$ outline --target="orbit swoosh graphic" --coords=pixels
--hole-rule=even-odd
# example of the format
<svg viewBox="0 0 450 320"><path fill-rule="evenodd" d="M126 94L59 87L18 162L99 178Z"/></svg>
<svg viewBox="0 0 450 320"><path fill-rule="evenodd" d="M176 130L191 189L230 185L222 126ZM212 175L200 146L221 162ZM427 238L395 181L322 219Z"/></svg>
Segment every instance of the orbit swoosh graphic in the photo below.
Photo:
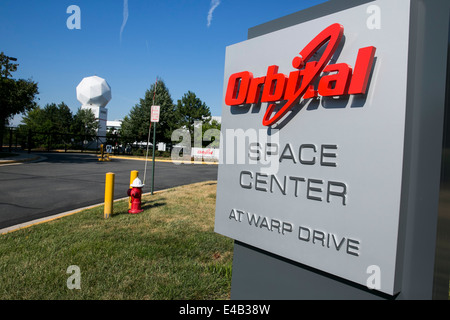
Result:
<svg viewBox="0 0 450 320"><path fill-rule="evenodd" d="M275 108L275 104L270 104L267 109L263 119L263 126L271 126L282 118L305 94L308 89L316 80L330 61L336 51L343 36L344 28L341 24L336 23L329 26L320 33L300 52L300 56L293 59L292 64L295 69L300 69L307 65L307 68L304 69L303 78L300 87L295 91L293 95L282 108L273 115L272 115ZM317 62L311 62L307 64L310 58L321 48L328 42L327 46L319 61Z"/></svg>

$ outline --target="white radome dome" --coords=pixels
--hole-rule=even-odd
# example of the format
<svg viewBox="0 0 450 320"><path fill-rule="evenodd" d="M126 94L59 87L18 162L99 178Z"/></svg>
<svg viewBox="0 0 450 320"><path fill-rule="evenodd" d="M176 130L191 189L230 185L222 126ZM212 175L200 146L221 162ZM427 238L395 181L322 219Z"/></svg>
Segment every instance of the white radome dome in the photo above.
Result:
<svg viewBox="0 0 450 320"><path fill-rule="evenodd" d="M95 106L104 107L108 104L112 97L111 94L111 89L109 85L106 80L97 76L91 76L83 79L76 88L77 96L78 101L84 106L88 106L90 105Z"/></svg>

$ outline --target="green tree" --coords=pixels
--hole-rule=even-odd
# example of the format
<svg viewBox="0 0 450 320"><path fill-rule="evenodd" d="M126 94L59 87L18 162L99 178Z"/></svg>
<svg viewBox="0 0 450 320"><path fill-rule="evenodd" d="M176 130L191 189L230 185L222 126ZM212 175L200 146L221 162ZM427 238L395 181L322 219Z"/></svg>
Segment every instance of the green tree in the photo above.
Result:
<svg viewBox="0 0 450 320"><path fill-rule="evenodd" d="M72 137L74 145L83 145L83 141L92 141L94 136L96 136L99 125L98 121L96 119L95 115L92 110L79 108L76 113L73 117L73 121L70 127L70 130L73 135Z"/></svg>
<svg viewBox="0 0 450 320"><path fill-rule="evenodd" d="M90 137L95 136L98 128L99 128L99 124L92 110L79 108L77 112L73 117L72 125L70 126L72 134L84 137Z"/></svg>
<svg viewBox="0 0 450 320"><path fill-rule="evenodd" d="M53 117L57 117L57 119L54 118L56 123L55 130L60 133L67 134L71 133L71 126L73 122L73 115L69 107L63 102L56 106L56 110L55 111L52 115Z"/></svg>
<svg viewBox="0 0 450 320"><path fill-rule="evenodd" d="M10 63L10 61L17 61L17 59L15 58L9 57L4 54L4 52L0 52L0 74L1 78L8 78L11 76L11 72L13 72L17 71L17 68L18 64L14 63Z"/></svg>
<svg viewBox="0 0 450 320"><path fill-rule="evenodd" d="M41 147L45 146L47 140L45 134L41 134L43 130L42 126L45 125L46 120L45 115L45 111L38 106L28 111L23 117L22 122L18 129L20 134L19 135L24 138L29 136L31 134L30 138L32 137L31 143L33 147L37 145L37 146ZM21 143L28 143L27 138Z"/></svg>
<svg viewBox="0 0 450 320"><path fill-rule="evenodd" d="M0 142L3 142L3 134L5 126L7 125L12 117L16 115L32 109L37 106L35 100L38 93L38 84L30 80L18 79L19 80L10 79L11 73L17 71L18 64L9 62L16 59L6 56L2 51L0 54ZM2 143L0 143L0 151L2 148Z"/></svg>
<svg viewBox="0 0 450 320"><path fill-rule="evenodd" d="M28 111L23 117L22 122L29 130L36 132L44 133L65 134L69 134L73 119L72 113L67 105L63 102L57 105L55 103L47 104L42 110L39 106L33 109Z"/></svg>
<svg viewBox="0 0 450 320"><path fill-rule="evenodd" d="M182 98L182 99L177 101L176 114L177 123L178 127L188 129L192 138L194 131L194 123L200 121L205 123L209 123L211 119L211 113L209 107L196 96L194 92L188 91Z"/></svg>
<svg viewBox="0 0 450 320"><path fill-rule="evenodd" d="M45 110L38 106L33 109L29 110L23 117L22 121L22 125L25 129L30 130L34 132L41 132L46 131L42 128L44 127L46 122L45 115Z"/></svg>
<svg viewBox="0 0 450 320"><path fill-rule="evenodd" d="M170 93L163 80L158 79L157 83L152 85L145 93L145 97L140 99L140 103L135 105L127 116L124 117L120 131L120 135L124 141L128 142L141 141L147 141L150 123L151 105L156 105L160 106L160 119L156 126L156 140L159 142L165 142L167 143L171 141L171 136L175 123L175 108ZM153 133L153 128L151 133Z"/></svg>
<svg viewBox="0 0 450 320"><path fill-rule="evenodd" d="M24 134L28 134L29 131L33 132L33 139L34 143L42 147L47 146L51 144L55 146L60 145L67 144L69 140L67 135L71 133L70 129L73 121L73 116L69 107L63 102L57 105L54 103L48 104L43 108L37 107L28 111L24 116L22 120L22 125L20 129Z"/></svg>
<svg viewBox="0 0 450 320"><path fill-rule="evenodd" d="M194 130L194 141L198 142L202 141L202 147L219 148L220 144L220 136L221 124L217 120L213 120L209 122L201 122L201 132L198 127L197 130Z"/></svg>

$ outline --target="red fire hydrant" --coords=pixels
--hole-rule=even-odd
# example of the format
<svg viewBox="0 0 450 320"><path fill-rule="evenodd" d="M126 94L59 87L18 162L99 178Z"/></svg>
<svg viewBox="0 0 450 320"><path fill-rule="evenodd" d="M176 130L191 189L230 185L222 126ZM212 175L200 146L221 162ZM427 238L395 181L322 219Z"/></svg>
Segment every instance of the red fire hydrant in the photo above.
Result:
<svg viewBox="0 0 450 320"><path fill-rule="evenodd" d="M138 178L136 178L131 185L130 184L131 189L128 189L127 192L128 196L131 197L131 209L127 211L129 212L127 213L136 214L144 211L141 207L141 202L142 190L143 186L142 181Z"/></svg>

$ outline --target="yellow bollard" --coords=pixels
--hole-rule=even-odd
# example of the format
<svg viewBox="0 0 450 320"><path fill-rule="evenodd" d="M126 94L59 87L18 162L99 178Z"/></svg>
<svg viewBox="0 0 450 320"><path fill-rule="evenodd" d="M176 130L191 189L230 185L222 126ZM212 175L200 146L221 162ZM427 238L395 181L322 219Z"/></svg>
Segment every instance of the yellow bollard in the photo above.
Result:
<svg viewBox="0 0 450 320"><path fill-rule="evenodd" d="M105 160L104 159L104 148L102 143L100 146L100 156L98 156L98 160L101 161Z"/></svg>
<svg viewBox="0 0 450 320"><path fill-rule="evenodd" d="M107 173L106 175L105 188L105 192L104 213L104 218L106 219L110 217L112 215L113 211L114 186L115 174L113 173Z"/></svg>
<svg viewBox="0 0 450 320"><path fill-rule="evenodd" d="M131 170L130 177L130 182L129 186L131 186L131 185L133 182L138 176L139 171L134 170L132 172ZM129 197L129 209L131 209L131 197ZM129 187L130 188L131 190L131 187Z"/></svg>

